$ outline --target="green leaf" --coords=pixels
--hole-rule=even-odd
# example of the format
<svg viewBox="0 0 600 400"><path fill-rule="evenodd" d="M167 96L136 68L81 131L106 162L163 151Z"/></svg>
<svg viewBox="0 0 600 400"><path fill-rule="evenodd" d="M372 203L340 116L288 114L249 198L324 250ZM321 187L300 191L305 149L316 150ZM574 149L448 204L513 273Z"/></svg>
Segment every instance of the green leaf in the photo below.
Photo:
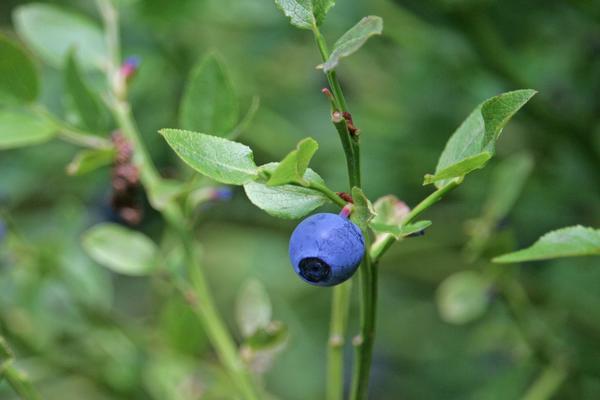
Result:
<svg viewBox="0 0 600 400"><path fill-rule="evenodd" d="M499 263L514 263L527 261L551 259L565 257L583 256L592 255L600 255L600 230L578 225L576 226L568 227L553 231L546 234L530 247L522 250L496 257L491 261Z"/></svg>
<svg viewBox="0 0 600 400"><path fill-rule="evenodd" d="M149 201L153 208L159 210L163 210L166 206L177 198L185 193L188 189L185 185L178 181L169 179L160 179L153 182L152 186L148 189L149 195Z"/></svg>
<svg viewBox="0 0 600 400"><path fill-rule="evenodd" d="M314 210L330 201L325 195L318 191L296 185L268 186L264 180L247 182L244 186L245 191L249 200L258 207L271 215L282 218L293 219L301 218ZM311 182L326 184L319 175L310 169L307 169L302 179ZM261 166L261 169L271 172L277 168L278 163L271 163Z"/></svg>
<svg viewBox="0 0 600 400"><path fill-rule="evenodd" d="M99 97L90 89L84 80L76 60L74 50L68 53L65 63L65 86L68 103L70 107L74 112L78 121L75 123L93 132L100 133L107 130L108 120L109 116Z"/></svg>
<svg viewBox="0 0 600 400"><path fill-rule="evenodd" d="M388 233L395 237L397 239L411 235L422 231L428 227L433 223L427 220L419 221L414 223L410 223L406 225L389 225L371 221L369 225L377 234Z"/></svg>
<svg viewBox="0 0 600 400"><path fill-rule="evenodd" d="M229 139L233 140L243 133L252 123L260 106L260 99L258 96L254 96L245 114L237 124L235 128L225 136Z"/></svg>
<svg viewBox="0 0 600 400"><path fill-rule="evenodd" d="M223 183L241 185L256 179L259 170L254 163L252 150L243 144L218 137L190 131L171 129L163 129L159 132L164 136L167 142L184 162L200 173L210 178Z"/></svg>
<svg viewBox="0 0 600 400"><path fill-rule="evenodd" d="M442 180L446 180L458 177L462 177L475 170L483 168L492 157L490 152L485 151L478 154L464 159L438 172L434 175L429 174L425 175L423 184L426 185Z"/></svg>
<svg viewBox="0 0 600 400"><path fill-rule="evenodd" d="M118 273L135 276L141 276L149 274L156 269L157 265L158 248L152 240L145 235L139 232L131 230L120 225L109 223L104 223L95 226L84 233L82 240L83 248L92 259L101 265Z"/></svg>
<svg viewBox="0 0 600 400"><path fill-rule="evenodd" d="M331 8L335 5L336 1L334 0L312 0L313 14L315 18L317 25L321 25L324 21L326 15Z"/></svg>
<svg viewBox="0 0 600 400"><path fill-rule="evenodd" d="M24 109L2 109L0 112L0 149L6 149L27 146L45 142L53 138L58 132L59 128L54 122L47 118Z"/></svg>
<svg viewBox="0 0 600 400"><path fill-rule="evenodd" d="M456 324L465 324L483 315L487 309L489 304L489 299L488 295L489 285L478 272L470 271L463 271L454 274L445 279L438 288L436 298L439 312L443 320L449 323Z"/></svg>
<svg viewBox="0 0 600 400"><path fill-rule="evenodd" d="M39 77L35 66L23 49L17 44L0 35L0 104L14 104L27 103L35 101L39 92Z"/></svg>
<svg viewBox="0 0 600 400"><path fill-rule="evenodd" d="M523 189L533 167L533 160L530 154L522 153L508 157L494 168L491 180L491 187L484 208L484 213L485 217L492 221L497 222L506 216L512 209Z"/></svg>
<svg viewBox="0 0 600 400"><path fill-rule="evenodd" d="M319 26L322 24L328 11L335 5L335 0L275 0L275 3L284 13L290 19L290 23L298 28L311 30L314 25Z"/></svg>
<svg viewBox="0 0 600 400"><path fill-rule="evenodd" d="M274 321L269 323L266 327L258 329L254 334L245 340L242 346L249 350L255 352L269 350L284 345L288 337L288 330L286 325L279 321Z"/></svg>
<svg viewBox="0 0 600 400"><path fill-rule="evenodd" d="M374 16L367 16L362 19L354 26L349 30L335 43L334 48L327 61L322 66L324 72L328 72L336 68L341 58L347 57L360 49L369 38L374 35L380 35L383 30L383 21L380 17Z"/></svg>
<svg viewBox="0 0 600 400"><path fill-rule="evenodd" d="M180 112L180 124L183 129L210 133L217 136L225 136L235 128L239 117L239 106L232 83L221 61L213 54L209 54L199 62L192 72L188 80L183 97Z"/></svg>
<svg viewBox="0 0 600 400"><path fill-rule="evenodd" d="M452 135L439 159L435 175L453 167L457 164L482 153L487 152L493 155L495 151L495 143L499 137L504 127L516 112L535 95L536 91L527 89L505 93L487 100L482 103L475 109ZM439 189L447 184L447 180L439 180L434 183Z"/></svg>
<svg viewBox="0 0 600 400"><path fill-rule="evenodd" d="M78 176L83 175L113 163L116 153L114 149L110 148L106 149L99 149L83 150L77 153L73 160L68 164L66 169L68 174L71 175Z"/></svg>
<svg viewBox="0 0 600 400"><path fill-rule="evenodd" d="M313 25L317 23L313 11L312 0L275 0L275 3L284 13L290 19L290 23L295 26L302 29L312 29Z"/></svg>
<svg viewBox="0 0 600 400"><path fill-rule="evenodd" d="M351 219L362 231L366 231L369 224L375 215L375 211L372 204L360 188L356 187L352 187L352 197L354 201L351 217Z"/></svg>
<svg viewBox="0 0 600 400"><path fill-rule="evenodd" d="M270 186L277 186L289 183L296 183L305 184L303 177L313 156L319 147L317 142L309 137L300 141L297 146L296 149L291 152L279 163L277 167L272 173L270 178L267 183Z"/></svg>
<svg viewBox="0 0 600 400"><path fill-rule="evenodd" d="M236 303L236 320L243 337L249 337L255 334L258 330L266 328L271 321L272 311L272 307L270 299L264 286L260 281L253 279L246 282L239 292Z"/></svg>
<svg viewBox="0 0 600 400"><path fill-rule="evenodd" d="M399 225L410 211L410 208L402 201L393 195L387 195L376 200L373 206L376 214L371 223L374 224Z"/></svg>
<svg viewBox="0 0 600 400"><path fill-rule="evenodd" d="M86 69L101 68L106 64L107 52L105 41L101 29L95 22L84 16L67 10L55 5L36 3L30 3L16 8L13 14L13 20L17 31L23 40L43 59L52 66L61 67L70 49L76 48L79 65Z"/></svg>

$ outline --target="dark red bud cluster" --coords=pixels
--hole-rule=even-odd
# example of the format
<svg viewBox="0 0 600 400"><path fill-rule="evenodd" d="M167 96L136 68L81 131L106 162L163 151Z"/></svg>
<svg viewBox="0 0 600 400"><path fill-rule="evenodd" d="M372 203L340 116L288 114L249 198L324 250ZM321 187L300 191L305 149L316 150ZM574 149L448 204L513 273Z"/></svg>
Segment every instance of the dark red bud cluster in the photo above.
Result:
<svg viewBox="0 0 600 400"><path fill-rule="evenodd" d="M124 136L120 131L115 131L112 136L112 141L115 147L116 153L115 162L113 166L111 183L113 191L111 200L111 204L115 212L129 225L136 225L140 223L143 216L143 207L140 199L141 195L140 190L140 177L139 170L133 163L133 146Z"/></svg>

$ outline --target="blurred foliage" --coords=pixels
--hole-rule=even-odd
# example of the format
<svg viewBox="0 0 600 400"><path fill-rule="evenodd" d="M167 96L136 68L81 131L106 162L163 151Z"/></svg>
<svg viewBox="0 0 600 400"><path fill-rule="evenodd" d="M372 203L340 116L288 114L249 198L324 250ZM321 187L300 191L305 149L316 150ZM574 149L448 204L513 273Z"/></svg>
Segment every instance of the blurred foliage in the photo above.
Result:
<svg viewBox="0 0 600 400"><path fill-rule="evenodd" d="M501 92L529 86L540 93L506 129L488 169L472 173L465 184L426 215L434 223L423 237L407 239L387 253L380 265L380 300L371 391L373 399L519 399L548 365L536 353L540 349L568 365L568 378L555 394L560 399L595 399L600 397L600 318L600 273L598 258L563 259L509 267L489 266L490 257L531 244L546 231L568 225L600 226L600 3L592 1L404 0L338 1L323 30L331 42L365 15L383 15L385 32L337 69L362 137L364 189L371 199L391 193L412 206L431 190L421 185L424 174L432 171L448 137L472 109L484 99ZM71 145L53 141L44 145L0 152L0 332L14 348L18 366L27 371L46 399L228 399L229 379L219 367L203 333L188 306L159 275L150 278L128 277L105 270L84 254L79 239L95 223L119 221L110 208L110 173L106 168L81 176L67 176L65 169L77 150ZM130 98L141 130L165 177L189 175L156 132L160 127L177 126L184 85L198 60L216 49L232 78L243 111L257 94L262 102L254 120L238 140L252 146L258 164L283 157L302 137L312 136L321 144L311 166L336 190L346 189L343 153L329 120L327 99L319 92L326 82L316 67L319 58L311 36L290 27L271 1L200 0L120 0L125 55L139 55L142 64L131 85ZM262 323L247 347L272 337L287 344L265 376L267 387L279 399L322 399L330 295L327 290L306 285L295 276L287 258L287 241L294 223L274 219L253 207L237 189L231 202L205 204L199 213L199 237L208 274L221 310L235 328L237 295L256 278L270 297L272 315L288 329ZM454 325L443 321L435 304L439 283L461 271L480 272L497 284L487 292L487 302L471 308L468 324ZM491 223L488 196L496 165L516 151L531 154L533 166L518 198L512 210ZM56 115L72 115L73 107L62 93L77 89L77 81L65 81L63 72L39 62L42 102ZM520 287L529 295L527 328L515 323L514 308L500 294ZM162 222L149 206L140 230L168 248L168 238L160 238ZM16 38L10 12L26 1L6 0L0 4L0 29L10 38ZM99 20L92 2L57 0L47 2L71 8ZM0 399L14 398L5 382L0 381ZM88 78L96 87L102 81L92 73ZM238 340L244 340L244 330L236 329ZM548 343L538 344L540 330ZM533 332L533 345L524 333Z"/></svg>

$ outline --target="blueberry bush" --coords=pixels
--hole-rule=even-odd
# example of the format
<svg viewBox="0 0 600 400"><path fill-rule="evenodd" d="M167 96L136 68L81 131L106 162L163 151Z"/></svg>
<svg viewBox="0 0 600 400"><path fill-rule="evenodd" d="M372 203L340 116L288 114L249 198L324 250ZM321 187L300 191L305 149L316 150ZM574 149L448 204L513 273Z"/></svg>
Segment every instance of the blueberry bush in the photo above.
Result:
<svg viewBox="0 0 600 400"><path fill-rule="evenodd" d="M600 235L600 139L598 127L598 6L577 3L535 7L517 2L427 0L423 2L382 0L360 3L330 0L216 1L97 0L93 2L8 3L1 5L0 85L0 397L30 399L395 399L399 398L592 399L600 395L598 296ZM556 25L574 28L576 45Z"/></svg>

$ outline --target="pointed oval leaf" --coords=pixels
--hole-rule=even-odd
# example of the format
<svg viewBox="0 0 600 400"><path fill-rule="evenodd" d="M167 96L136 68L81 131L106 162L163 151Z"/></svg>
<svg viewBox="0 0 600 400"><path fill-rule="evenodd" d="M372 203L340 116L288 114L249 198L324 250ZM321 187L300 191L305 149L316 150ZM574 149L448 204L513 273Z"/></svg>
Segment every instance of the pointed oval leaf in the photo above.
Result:
<svg viewBox="0 0 600 400"><path fill-rule="evenodd" d="M0 104L19 104L33 102L37 98L39 91L39 79L37 69L27 54L19 45L0 35Z"/></svg>
<svg viewBox="0 0 600 400"><path fill-rule="evenodd" d="M486 151L464 159L438 172L434 175L429 174L425 175L423 184L426 185L442 180L446 180L458 177L462 177L475 170L483 168L492 157L490 152Z"/></svg>
<svg viewBox="0 0 600 400"><path fill-rule="evenodd" d="M210 178L223 183L242 185L256 178L258 170L254 162L252 150L243 144L218 137L190 131L171 129L163 129L159 132L164 136L167 142L184 162L200 173Z"/></svg>
<svg viewBox="0 0 600 400"><path fill-rule="evenodd" d="M484 214L486 218L492 221L497 222L504 218L512 209L523 189L533 167L533 160L531 155L526 153L521 153L510 156L497 165L493 171L489 190L487 200L484 206Z"/></svg>
<svg viewBox="0 0 600 400"><path fill-rule="evenodd" d="M255 278L246 282L241 289L237 298L236 307L236 320L243 337L249 337L256 333L259 329L267 327L271 321L272 311L272 307L270 299L263 284Z"/></svg>
<svg viewBox="0 0 600 400"><path fill-rule="evenodd" d="M154 242L144 234L113 223L105 223L94 226L83 234L82 243L84 249L91 258L99 264L121 274L136 276L146 275L152 272L157 266L157 261L158 249Z"/></svg>
<svg viewBox="0 0 600 400"><path fill-rule="evenodd" d="M360 49L369 38L374 35L380 35L383 30L383 20L377 16L367 16L362 19L354 26L338 39L331 54L326 62L322 66L324 72L328 72L336 68L341 58L347 57Z"/></svg>
<svg viewBox="0 0 600 400"><path fill-rule="evenodd" d="M116 155L115 149L111 148L105 149L97 149L83 150L76 154L72 161L67 165L66 170L69 175L80 176L98 169L99 168L109 165L113 162Z"/></svg>
<svg viewBox="0 0 600 400"><path fill-rule="evenodd" d="M384 233L388 233L398 239L400 238L409 236L423 231L433 223L427 220L422 220L424 221L419 221L405 225L392 225L375 222L371 221L369 225L373 230L375 232L379 234Z"/></svg>
<svg viewBox="0 0 600 400"><path fill-rule="evenodd" d="M304 187L292 185L268 186L265 182L259 181L252 181L245 184L244 187L248 199L255 205L265 211L269 214L277 217L289 219L295 219L303 217L322 205L326 204L329 200L325 195L318 191ZM307 169L303 178L308 181L313 181L321 184L325 184L322 178L311 169ZM271 163L261 166L261 168L271 172L277 167L278 163Z"/></svg>
<svg viewBox="0 0 600 400"><path fill-rule="evenodd" d="M51 65L58 67L62 66L70 49L75 48L77 52L77 58L81 66L86 69L101 68L107 61L107 51L105 41L101 29L95 22L84 16L67 10L55 5L36 3L31 3L17 7L13 14L13 20L17 31L34 52Z"/></svg>
<svg viewBox="0 0 600 400"><path fill-rule="evenodd" d="M313 156L318 148L318 143L313 139L309 137L299 142L296 149L291 152L281 161L273 172L267 184L271 186L276 186L291 183L301 183L303 180L303 176Z"/></svg>
<svg viewBox="0 0 600 400"><path fill-rule="evenodd" d="M290 23L295 26L302 29L311 29L316 22L313 12L313 8L311 0L275 0L275 3L290 20Z"/></svg>
<svg viewBox="0 0 600 400"><path fill-rule="evenodd" d="M53 138L58 132L59 128L54 122L47 118L25 109L2 109L0 112L0 149L14 148L43 143Z"/></svg>
<svg viewBox="0 0 600 400"><path fill-rule="evenodd" d="M210 133L217 136L225 136L235 128L239 117L239 106L232 83L223 64L216 55L210 54L199 62L193 70L187 83L183 97L180 112L180 124L183 129Z"/></svg>
<svg viewBox="0 0 600 400"><path fill-rule="evenodd" d="M578 225L564 228L549 232L543 236L530 247L522 250L500 256L493 259L493 262L502 263L514 263L528 261L551 259L565 257L596 255L600 255L600 230Z"/></svg>
<svg viewBox="0 0 600 400"><path fill-rule="evenodd" d="M101 133L107 130L109 116L107 111L97 94L92 91L85 81L80 70L75 56L75 52L71 51L67 56L65 64L65 85L68 103L71 110L73 110L77 118L77 124L92 132Z"/></svg>
<svg viewBox="0 0 600 400"><path fill-rule="evenodd" d="M406 216L410 212L410 208L402 201L393 195L386 195L376 200L373 206L376 214L371 222L374 223L390 225L399 225Z"/></svg>
<svg viewBox="0 0 600 400"><path fill-rule="evenodd" d="M489 291L489 285L479 273L472 271L463 271L454 274L445 279L438 288L436 298L439 312L443 320L449 323L456 324L463 324L471 321L481 316L487 309L489 302L488 289Z"/></svg>
<svg viewBox="0 0 600 400"><path fill-rule="evenodd" d="M373 206L370 201L361 189L357 187L353 187L351 192L352 196L354 202L352 210L351 219L362 231L365 231L376 214L375 210Z"/></svg>
<svg viewBox="0 0 600 400"><path fill-rule="evenodd" d="M515 113L535 95L536 91L529 89L524 89L505 93L491 98L483 102L475 109L452 135L448 141L444 150L441 155L436 168L436 174L483 152L489 152L492 156L495 151L495 143L505 126ZM441 188L447 184L449 180L439 180L435 182L436 187Z"/></svg>

